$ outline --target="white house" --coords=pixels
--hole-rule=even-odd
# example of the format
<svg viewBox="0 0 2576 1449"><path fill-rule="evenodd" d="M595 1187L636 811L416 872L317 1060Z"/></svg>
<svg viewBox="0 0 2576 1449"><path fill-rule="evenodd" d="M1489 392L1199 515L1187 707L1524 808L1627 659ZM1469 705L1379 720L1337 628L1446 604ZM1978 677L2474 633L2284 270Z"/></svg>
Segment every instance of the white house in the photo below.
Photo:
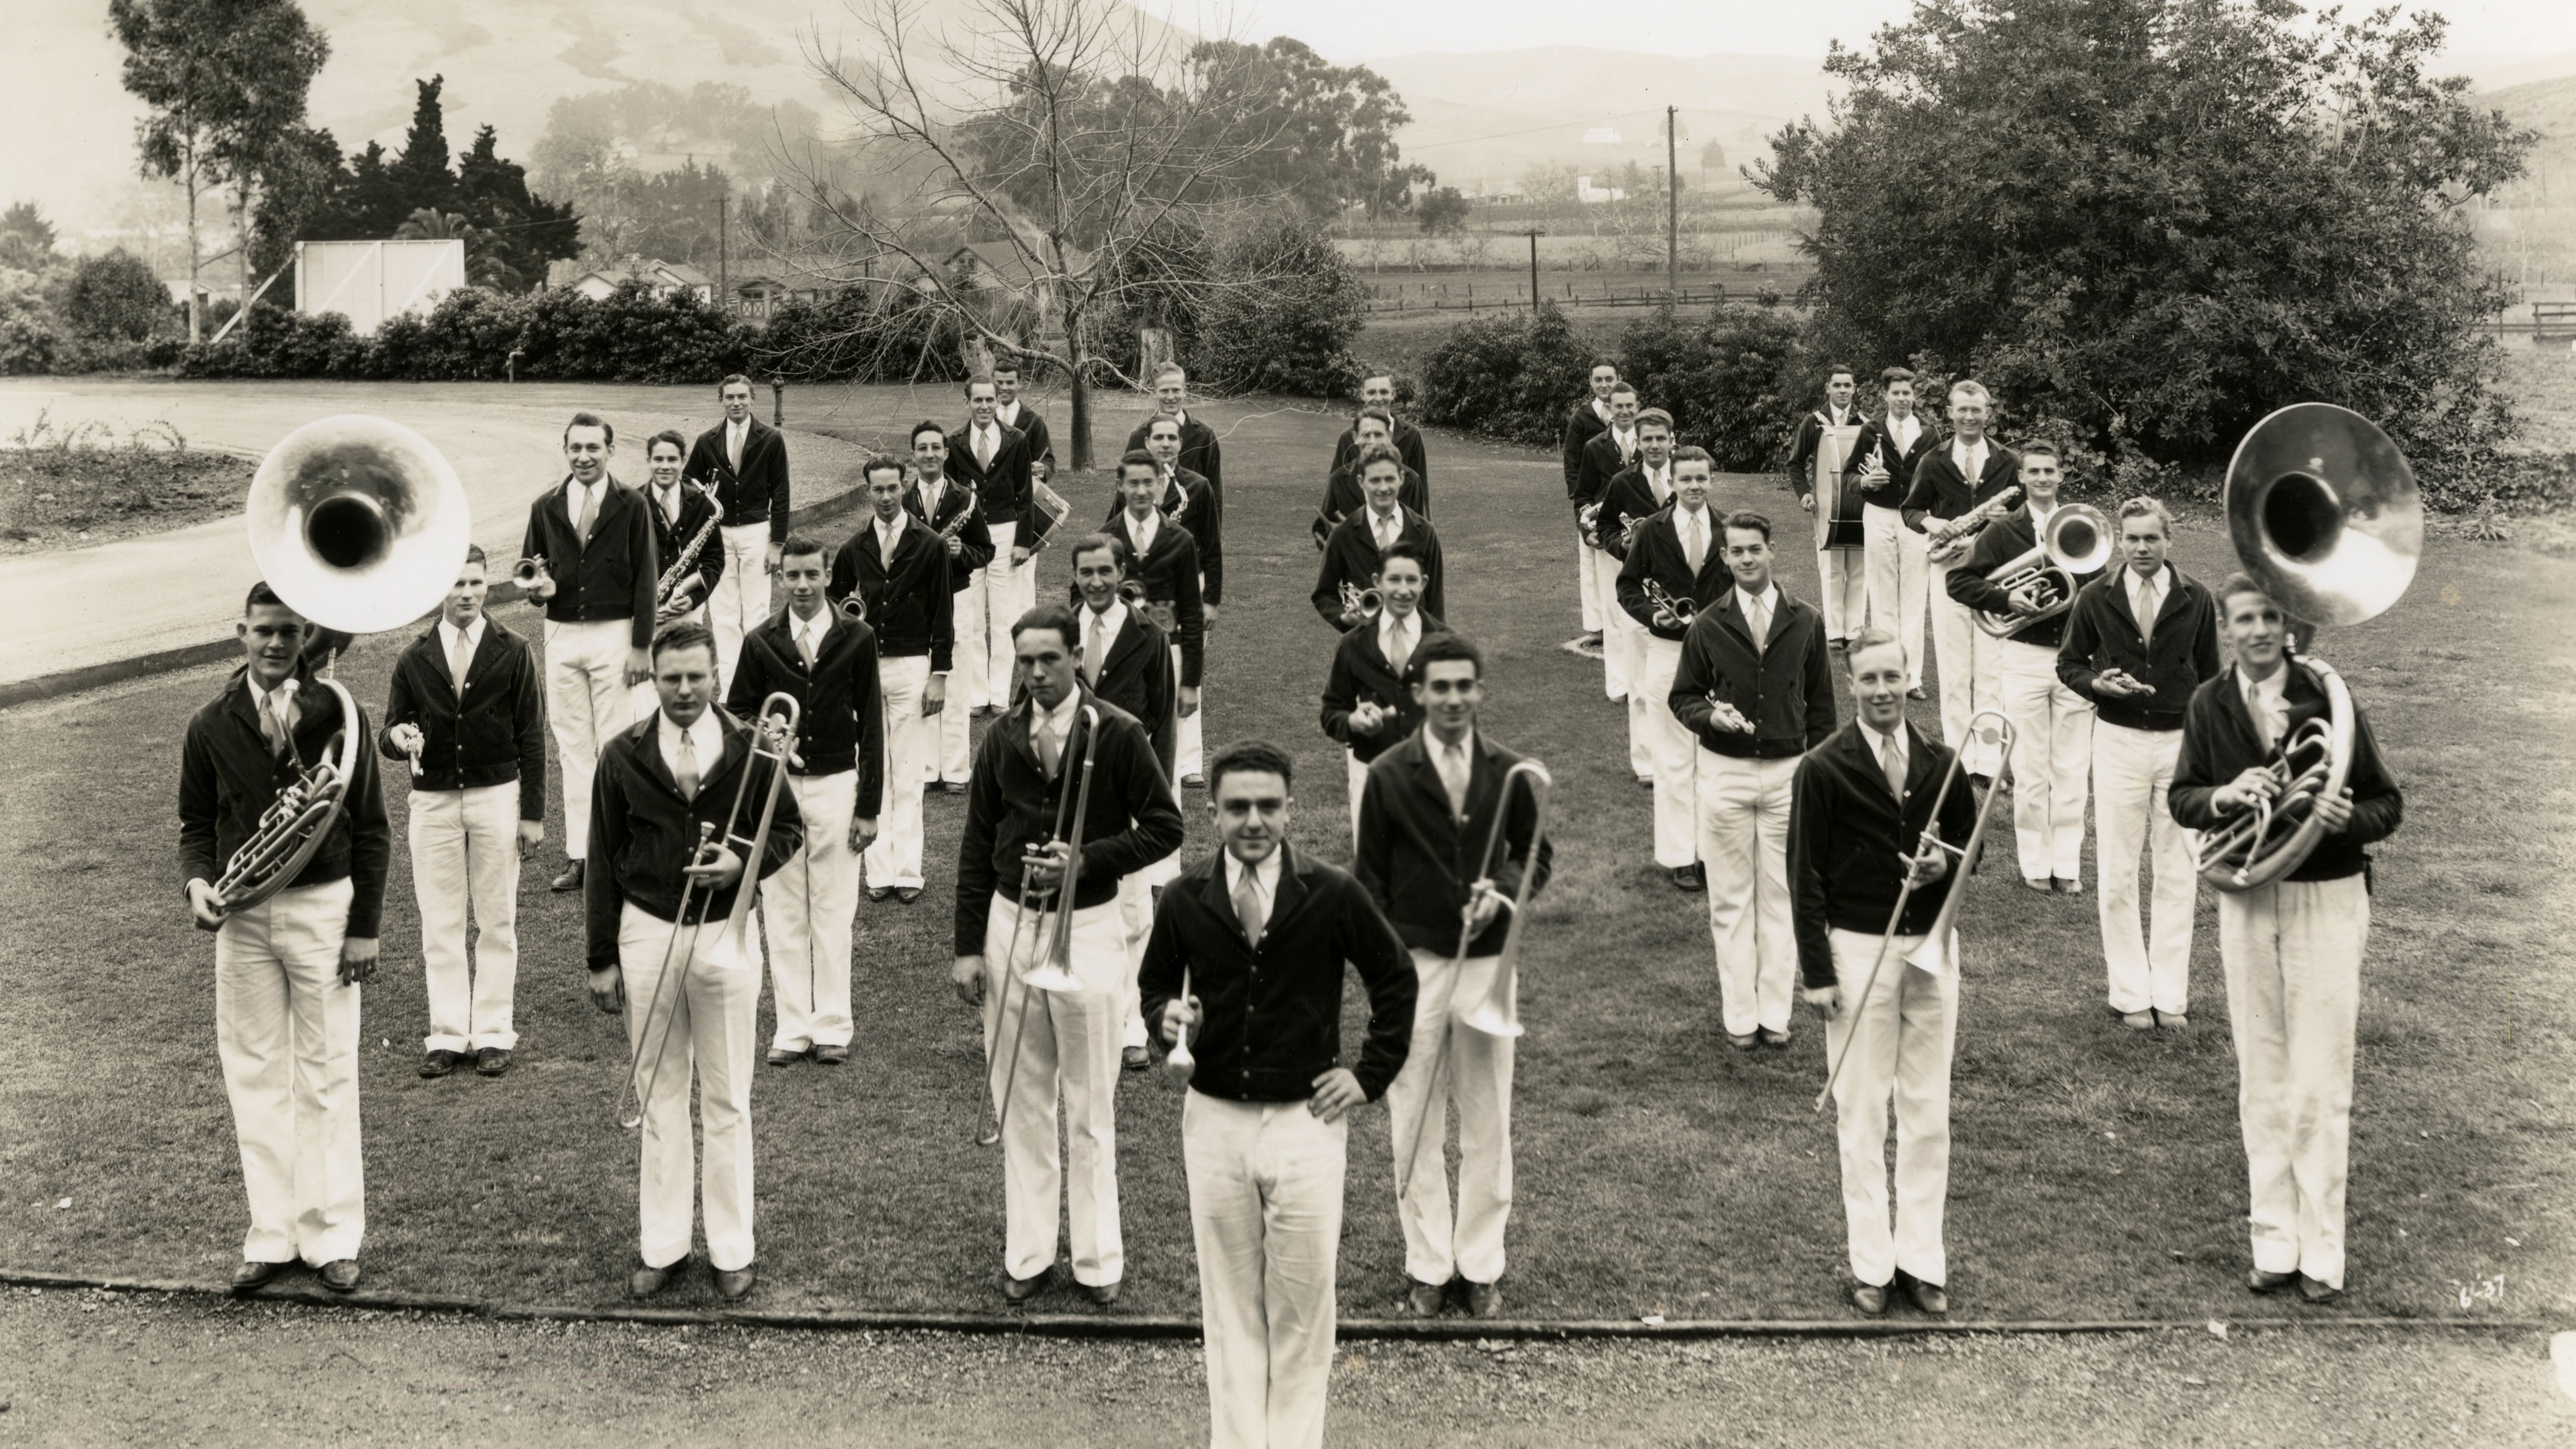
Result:
<svg viewBox="0 0 2576 1449"><path fill-rule="evenodd" d="M655 259L631 257L620 263L598 264L579 262L558 262L549 267L548 289L570 288L596 301L606 299L627 281L640 281L655 298L685 293L702 302L714 300L715 282L697 267L684 263L668 263Z"/></svg>
<svg viewBox="0 0 2576 1449"><path fill-rule="evenodd" d="M1591 175L1580 175L1577 184L1577 199L1581 204L1590 205L1612 203L1624 200L1627 194L1623 188L1595 187Z"/></svg>

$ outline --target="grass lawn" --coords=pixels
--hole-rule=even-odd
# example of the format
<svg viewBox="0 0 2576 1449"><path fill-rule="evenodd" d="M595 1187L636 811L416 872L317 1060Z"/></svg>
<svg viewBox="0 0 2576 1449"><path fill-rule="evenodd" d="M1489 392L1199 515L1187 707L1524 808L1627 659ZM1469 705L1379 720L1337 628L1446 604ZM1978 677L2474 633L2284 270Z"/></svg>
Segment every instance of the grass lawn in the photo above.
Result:
<svg viewBox="0 0 2576 1449"><path fill-rule="evenodd" d="M1813 1110L1823 1035L1803 1013L1790 1051L1742 1057L1723 1049L1702 898L1676 895L1648 860L1649 799L1626 772L1623 710L1601 698L1597 665L1557 650L1573 631L1571 535L1555 457L1441 434L1430 439L1453 620L1489 648L1496 736L1551 763L1559 782L1559 870L1528 933L1516 1116L1518 1186L1506 1311L1531 1317L1836 1317L1844 1256L1831 1122ZM2441 541L2396 610L2328 641L2410 792L2407 826L2383 851L2363 1004L2350 1223L2354 1313L2556 1315L2575 1309L2569 993L2570 645L2576 565L2492 545ZM174 878L173 774L184 721L221 681L204 670L0 715L0 1228L0 1263L216 1280L236 1261L243 1214L233 1136L212 1047L211 943L189 927ZM2107 1018L2092 899L2037 898L1990 869L1967 904L1949 1239L1962 1317L2168 1318L2272 1312L2244 1295L2244 1178L2213 920L2201 920L2192 1037L2133 1036ZM518 1068L505 1080L415 1078L425 1020L410 877L398 836L381 976L366 1000L363 1087L370 1181L369 1283L399 1291L577 1303L614 1296L634 1248L635 1147L613 1118L626 1058L616 1026L583 999L577 906L543 890L559 856L560 820L523 878ZM763 1306L998 1307L1000 1158L971 1144L979 1113L974 1029L946 986L950 875L963 801L935 796L928 805L931 890L919 907L863 906L858 945L859 1033L848 1068L762 1070L756 1089ZM1305 603L1315 559L1305 528L1337 422L1310 404L1211 408L1228 435L1231 593L1209 666L1210 742L1262 733L1294 749L1301 773L1300 841L1331 859L1348 855L1340 759L1314 721L1332 635ZM1129 1271L1121 1313L1191 1313L1197 1305L1173 1090L1152 1073L1121 1087L1121 1188ZM1341 1289L1347 1314L1389 1312L1402 1279L1382 1109L1354 1129ZM374 708L402 639L379 636L344 663L343 678ZM2222 534L2204 517L2183 526L2180 562L2213 582L2229 566ZM1719 501L1767 507L1795 539L1805 524L1772 480L1732 478ZM1789 549L1785 584L1812 599L1813 555ZM1203 796L1189 796L1192 859L1210 847ZM1097 476L1068 488L1088 519L1107 505ZM1041 555L1049 594L1065 577L1060 548ZM1105 411L1104 451L1133 418Z"/></svg>

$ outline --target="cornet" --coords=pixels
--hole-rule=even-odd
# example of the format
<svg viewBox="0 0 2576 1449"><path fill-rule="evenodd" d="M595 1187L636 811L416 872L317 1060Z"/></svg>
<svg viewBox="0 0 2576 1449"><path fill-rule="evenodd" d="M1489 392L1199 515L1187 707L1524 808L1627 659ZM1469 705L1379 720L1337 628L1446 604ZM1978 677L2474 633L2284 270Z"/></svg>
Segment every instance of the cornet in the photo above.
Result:
<svg viewBox="0 0 2576 1449"><path fill-rule="evenodd" d="M2054 511L2037 546L1990 571L1988 581L2009 594L2033 588L2036 607L2032 612L1979 610L1974 618L1978 628L1992 637L2009 638L2039 622L2065 613L2072 607L2080 575L2097 572L2109 562L2114 550L2109 522L2099 510L2083 504L2066 504Z"/></svg>
<svg viewBox="0 0 2576 1449"><path fill-rule="evenodd" d="M524 591L532 593L550 577L546 559L541 555L530 555L519 560L512 571L511 580Z"/></svg>
<svg viewBox="0 0 2576 1449"><path fill-rule="evenodd" d="M842 620L854 626L865 624L869 613L863 596L854 590L835 606L835 610Z"/></svg>
<svg viewBox="0 0 2576 1449"><path fill-rule="evenodd" d="M1345 580L1340 586L1344 618L1355 618L1362 623L1374 622L1381 609L1382 599L1378 590L1372 587L1364 590Z"/></svg>
<svg viewBox="0 0 2576 1449"><path fill-rule="evenodd" d="M1656 578L1648 577L1643 581L1643 591L1650 605L1659 617L1670 617L1672 627L1688 629L1695 617L1696 605L1693 599L1686 597L1676 598L1669 593Z"/></svg>

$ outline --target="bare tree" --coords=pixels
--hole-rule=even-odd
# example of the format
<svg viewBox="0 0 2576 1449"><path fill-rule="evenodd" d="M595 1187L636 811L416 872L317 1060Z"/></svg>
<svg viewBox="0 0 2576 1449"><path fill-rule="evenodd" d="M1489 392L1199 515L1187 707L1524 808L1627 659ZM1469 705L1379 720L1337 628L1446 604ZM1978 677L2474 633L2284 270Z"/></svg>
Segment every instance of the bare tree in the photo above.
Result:
<svg viewBox="0 0 2576 1449"><path fill-rule="evenodd" d="M955 26L926 34L915 0L867 0L851 10L874 43L864 63L808 39L807 61L846 104L861 162L878 188L869 204L857 204L814 159L790 165L824 229L826 281L898 294L954 326L966 349L1061 373L1069 382L1071 466L1092 466L1090 387L1098 376L1126 381L1120 322L1222 288L1259 288L1280 280L1193 267L1176 240L1206 237L1268 199L1254 164L1278 139L1276 123L1248 122L1233 68L1246 48L1180 44L1140 11L1103 0L973 0ZM972 261L951 265L967 242L980 246Z"/></svg>

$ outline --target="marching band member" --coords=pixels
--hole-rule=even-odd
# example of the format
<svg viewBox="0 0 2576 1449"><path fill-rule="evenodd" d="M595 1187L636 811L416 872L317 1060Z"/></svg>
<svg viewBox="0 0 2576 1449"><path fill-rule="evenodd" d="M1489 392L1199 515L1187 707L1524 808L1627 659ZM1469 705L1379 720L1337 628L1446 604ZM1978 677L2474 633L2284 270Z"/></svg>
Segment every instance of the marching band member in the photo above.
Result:
<svg viewBox="0 0 2576 1449"><path fill-rule="evenodd" d="M983 514L980 494L951 484L946 477L947 439L935 422L916 423L910 442L913 461L910 489L903 504L948 552L954 639L971 642L986 638L988 570L997 550ZM959 708L938 711L935 743L924 762L925 785L934 782L947 793L963 794L971 762L969 725L974 702L994 695L987 681L988 652L974 647L954 647L952 679L958 676Z"/></svg>
<svg viewBox="0 0 2576 1449"><path fill-rule="evenodd" d="M1381 408L1369 407L1356 416L1353 431L1361 440L1360 448L1346 455L1337 447L1334 469L1328 477L1326 494L1310 529L1318 548L1322 548L1334 525L1364 505L1364 493L1357 465L1358 459L1373 449L1391 446L1393 416ZM1428 517L1427 486L1419 473L1408 464L1403 466L1399 499L1403 506Z"/></svg>
<svg viewBox="0 0 2576 1449"><path fill-rule="evenodd" d="M227 914L218 911L213 886L280 792L327 752L335 732L366 730L365 719L343 720L335 694L315 685L299 656L313 627L262 582L249 591L237 630L247 666L190 719L185 733L179 787L180 869L191 914L198 927L216 932L216 1046L235 1123L251 1221L231 1289L242 1294L267 1283L300 1257L334 1293L356 1288L365 1219L358 1071L359 985L373 976L391 837L372 754L357 749L344 812L297 877L265 901Z"/></svg>
<svg viewBox="0 0 2576 1449"><path fill-rule="evenodd" d="M1990 788L2002 767L1998 740L1965 737L1968 722L1976 713L2001 708L2000 651L1995 642L1974 626L1973 612L1954 598L1947 584L1953 570L1965 572L1974 536L1943 547L1931 547L1930 532L1973 511L2016 483L2018 458L1987 435L1991 399L1985 388L1970 379L1952 384L1946 399L1952 434L1945 446L1932 447L1917 464L1900 511L1907 529L1926 536L1927 600L1939 686L1942 736L1965 754L1965 772L1979 788Z"/></svg>
<svg viewBox="0 0 2576 1449"><path fill-rule="evenodd" d="M1005 1297L1024 1304L1045 1286L1055 1265L1060 1187L1066 1200L1074 1278L1096 1304L1114 1303L1123 1274L1115 1159L1115 1100L1127 952L1118 881L1180 848L1182 819L1141 724L1080 686L1075 663L1079 628L1070 610L1050 604L1028 612L1013 627L1028 697L987 731L978 747L958 865L952 984L965 1001L982 1006L989 1089L1003 1120L1006 1204ZM1082 983L1078 990L1047 992L1020 981L1042 959L1045 931L1016 929L1023 913L1059 909L1070 844L1049 838L1061 801L1081 798L1082 761L1096 731L1096 770L1082 827L1080 871L1072 894L1071 969ZM1059 1090L1068 1122L1070 1176L1061 1181L1056 1132Z"/></svg>
<svg viewBox="0 0 2576 1449"><path fill-rule="evenodd" d="M648 648L656 627L654 599L660 566L647 504L608 471L614 448L614 428L593 413L575 412L563 434L568 475L533 501L521 556L543 561L544 568L529 594L544 605L543 637L550 723L558 749L565 809L567 869L550 883L559 894L583 889L592 783L604 744L634 722L631 686L653 675Z"/></svg>
<svg viewBox="0 0 2576 1449"><path fill-rule="evenodd" d="M665 430L647 441L648 479L643 492L653 527L657 558L666 570L675 565L709 520L717 520L718 532L698 552L665 601L656 606L656 627L681 618L697 617L704 623L705 609L723 575L726 559L719 508L701 489L684 484L684 462L691 443L679 430ZM644 719L659 708L657 689L648 678L631 686L635 720Z"/></svg>
<svg viewBox="0 0 2576 1449"><path fill-rule="evenodd" d="M791 509L788 455L782 435L752 415L752 382L740 373L725 376L718 385L723 421L696 438L686 466L686 476L713 487L725 513L720 535L726 564L706 605L716 638L720 677L729 678L742 638L768 616L770 577L778 566L778 549L789 531Z"/></svg>
<svg viewBox="0 0 2576 1449"><path fill-rule="evenodd" d="M1724 560L1734 583L1713 605L1699 609L1684 636L1669 699L1671 712L1700 742L1696 758L1698 835L1728 1043L1738 1051L1787 1046L1798 962L1787 872L1787 842L1797 758L1825 740L1836 725L1829 648L1819 612L1785 594L1772 580L1771 524L1760 514L1739 510L1722 520Z"/></svg>
<svg viewBox="0 0 2576 1449"><path fill-rule="evenodd" d="M1158 411L1131 433L1126 444L1127 452L1148 447L1149 431L1155 421L1169 419L1179 427L1180 446L1176 466L1203 476L1222 507L1221 444L1212 430L1187 412L1188 388L1186 369L1176 362L1166 362L1155 368L1152 378Z"/></svg>
<svg viewBox="0 0 2576 1449"><path fill-rule="evenodd" d="M721 1297L739 1301L754 1285L752 1082L760 972L727 920L735 893L760 884L742 879L744 859L722 841L730 823L750 830L757 818L731 822L743 772L767 768L750 760L751 730L715 708L715 640L707 628L681 621L658 634L653 652L661 709L610 740L601 757L590 828L603 853L603 870L589 877L585 894L589 994L601 1011L624 1014L630 1047L641 1061L640 1254L628 1288L637 1299L659 1294L689 1257L692 1235L691 1085L695 1077L704 1148L701 1190L709 1258ZM796 800L781 791L766 836L760 876L767 879L797 851L804 837ZM677 918L687 878L701 883L707 926L692 933ZM700 850L702 828L718 834ZM749 799L760 799L761 780L754 779Z"/></svg>
<svg viewBox="0 0 2576 1449"><path fill-rule="evenodd" d="M2080 895L2080 860L2094 714L2092 702L2060 679L2057 664L2066 615L2035 620L2001 642L1997 650L2003 707L2016 732L2011 760L2017 852L2024 882L2033 889ZM1964 567L1951 570L1945 583L1952 599L1970 609L2029 614L2037 608L2029 586L2008 591L1988 579L1989 574L2045 537L2061 480L2059 458L2052 444L2033 440L2022 449L2018 480L2024 491L2023 505L1983 530ZM2098 572L2076 576L2078 590L2101 576Z"/></svg>
<svg viewBox="0 0 2576 1449"><path fill-rule="evenodd" d="M850 623L826 604L828 547L808 534L791 533L781 548L779 579L788 604L744 641L725 705L738 720L751 721L772 692L796 697L801 711L787 778L805 833L792 869L763 890L761 916L767 932L776 1021L767 1063L781 1068L807 1056L823 1066L846 1062L853 1029L851 1001L852 939L859 885L859 854L875 840L884 787L886 718L875 633L867 623Z"/></svg>
<svg viewBox="0 0 2576 1449"><path fill-rule="evenodd" d="M1126 508L1102 530L1120 541L1132 563L1129 571L1145 589L1147 606L1159 625L1168 617L1174 669L1178 680L1175 738L1182 785L1199 780L1200 761L1190 755L1193 727L1201 705L1200 686L1204 664L1205 619L1195 538L1185 529L1169 524L1156 505L1167 487L1148 454L1131 451L1121 459L1119 489Z"/></svg>
<svg viewBox="0 0 2576 1449"><path fill-rule="evenodd" d="M1385 549L1404 541L1419 553L1425 576L1421 606L1432 615L1444 617L1442 556L1437 534L1427 519L1401 506L1399 498L1402 465L1391 448L1364 455L1360 464L1368 506L1341 521L1328 539L1311 600L1321 618L1343 632L1359 625L1361 616L1348 604L1345 587L1355 596L1375 578Z"/></svg>
<svg viewBox="0 0 2576 1449"><path fill-rule="evenodd" d="M1076 656L1082 684L1094 694L1132 715L1145 729L1167 780L1175 746L1177 670L1166 634L1147 610L1130 609L1119 594L1128 574L1128 547L1119 535L1099 532L1076 541L1069 556L1080 639ZM1129 935L1129 965L1125 982L1122 1057L1129 1071L1148 1067L1146 1025L1137 1002L1135 977L1151 926L1155 891L1179 874L1176 854L1121 879L1120 902Z"/></svg>
<svg viewBox="0 0 2576 1449"><path fill-rule="evenodd" d="M1846 651L1858 716L1798 762L1788 845L1803 996L1826 1021L1828 1057L1843 1062L1834 1088L1853 1303L1867 1316L1884 1314L1891 1286L1901 1286L1922 1313L1948 1313L1943 1227L1949 1161L1949 1085L1959 998L1956 938L1923 950L1944 896L1935 886L1951 869L1946 852L1921 844L1926 833L1963 848L1974 827L1978 803L1969 789L1953 788L1931 816L1951 754L1906 723L1904 705L1909 663L1894 638L1872 625ZM1898 1122L1892 1230L1885 1143L1891 1097ZM1891 940L1881 938L1908 876L1917 883Z"/></svg>
<svg viewBox="0 0 2576 1449"><path fill-rule="evenodd" d="M1604 504L1611 480L1634 464L1639 452L1636 424L1640 406L1635 389L1621 381L1610 389L1610 424L1585 444L1576 483L1577 512ZM1623 702L1629 693L1620 654L1609 647L1607 631L1615 624L1617 560L1608 556L1596 523L1584 548L1586 586L1594 595L1586 616L1601 621L1605 694L1613 702Z"/></svg>
<svg viewBox="0 0 2576 1449"><path fill-rule="evenodd" d="M943 436L944 468L950 484L976 490L995 550L986 571L983 597L985 633L965 640L970 651L980 642L984 651L978 696L986 712L998 712L1009 703L1011 658L1006 625L1035 604L1035 575L1029 560L1049 528L1048 516L1035 505L1031 460L1026 436L997 421L998 387L989 377L977 376L965 387L971 418L966 426ZM920 437L915 433L916 465L920 460ZM962 687L975 691L979 680L969 679Z"/></svg>
<svg viewBox="0 0 2576 1449"><path fill-rule="evenodd" d="M2339 1298L2345 1283L2344 1227L2359 971L2370 925L2370 846L2399 828L2404 800L2356 703L2351 763L2344 791L2313 806L2327 833L2304 862L2274 884L2242 892L2218 892L2218 921L2232 1035L2240 1070L2239 1106L2250 1176L2251 1290L2266 1294L2295 1286L2309 1303ZM2291 731L2328 710L2323 690L2310 673L2290 666L2283 614L2258 584L2240 574L2225 581L2217 596L2236 667L2201 684L2191 697L2169 798L2172 816L2188 830L2205 831L2279 793L2279 781L2266 769Z"/></svg>
<svg viewBox="0 0 2576 1449"><path fill-rule="evenodd" d="M1654 787L1654 857L1679 890L1701 892L1709 886L1700 851L1698 818L1700 793L1698 740L1675 713L1671 702L1690 624L1646 592L1650 580L1669 602L1688 601L1694 616L1716 604L1732 586L1719 519L1708 503L1714 463L1707 451L1691 445L1677 452L1670 466L1671 502L1667 508L1641 517L1617 583L1617 597L1637 636L1634 698L1647 698L1655 703L1644 721ZM1652 420L1641 415L1640 437L1654 437Z"/></svg>
<svg viewBox="0 0 2576 1449"><path fill-rule="evenodd" d="M1029 459L1033 480L1042 481L1051 475L1055 462L1048 425L1042 416L1022 401L1019 395L1019 367L1015 359L1006 356L995 359L988 372L996 388L997 404L994 416L1001 425L1021 432L1024 437L1024 452Z"/></svg>
<svg viewBox="0 0 2576 1449"><path fill-rule="evenodd" d="M868 900L880 902L890 896L909 906L922 895L922 791L953 659L953 610L956 591L950 586L948 552L904 506L904 468L892 458L878 455L862 465L871 516L836 553L826 595L836 607L854 595L862 601L875 641L885 721L885 790L880 834L862 855Z"/></svg>
<svg viewBox="0 0 2576 1449"><path fill-rule="evenodd" d="M1390 423L1389 443L1395 448L1405 467L1422 479L1426 490L1428 475L1426 454L1419 429L1395 415L1396 387L1393 373L1380 371L1367 375L1361 382L1361 404L1363 412L1373 407L1386 413ZM1367 442L1360 435L1355 417L1354 425L1338 437L1330 472L1338 473L1366 450Z"/></svg>
<svg viewBox="0 0 2576 1449"><path fill-rule="evenodd" d="M1928 588L1925 536L1906 527L1901 509L1910 482L1922 460L1938 446L1932 431L1914 411L1915 374L1905 367L1889 367L1880 374L1885 413L1863 424L1845 471L1860 473L1863 510L1866 608L1871 622L1894 633L1907 655L1910 671L1907 698L1926 699L1921 684Z"/></svg>
<svg viewBox="0 0 2576 1449"><path fill-rule="evenodd" d="M1406 1245L1409 1308L1418 1318L1437 1316L1455 1278L1468 1315L1484 1319L1498 1312L1513 1180L1509 1117L1515 1042L1466 1028L1457 1017L1491 995L1508 926L1501 909L1526 872L1535 871L1534 890L1547 883L1553 843L1536 842L1537 802L1527 790L1503 800L1504 775L1521 757L1495 743L1480 727L1484 658L1465 637L1448 631L1427 637L1412 656L1410 689L1427 719L1422 730L1373 761L1363 795L1354 872L1410 950L1418 983L1409 1054L1387 1092L1398 1180L1410 1179L1397 1209ZM1445 1157L1440 1148L1453 1101L1459 1121L1460 1159L1456 1215L1452 1217ZM1472 878L1498 810L1506 810L1503 856L1489 881ZM1463 923L1473 933L1462 963L1455 955ZM1435 1060L1444 1058L1448 1080L1431 1081Z"/></svg>
<svg viewBox="0 0 2576 1449"><path fill-rule="evenodd" d="M1181 465L1183 423L1174 417L1155 416L1144 425L1147 452L1153 458L1163 482L1157 506L1189 535L1196 550L1202 633L1216 622L1223 584L1222 539L1222 498L1207 478ZM1202 786L1204 716L1194 705L1181 713L1176 728L1175 778L1187 789ZM1128 503L1122 493L1115 501L1111 519L1103 525L1105 531L1119 531L1117 519ZM1131 571L1142 578L1146 561L1142 553L1131 553ZM1166 633L1177 633L1177 621L1166 627Z"/></svg>
<svg viewBox="0 0 2576 1449"><path fill-rule="evenodd" d="M1401 943L1353 877L1288 845L1291 758L1275 745L1253 740L1226 747L1210 762L1210 797L1221 849L1185 872L1157 909L1144 977L1148 1008L1166 1044L1190 1037L1197 1057L1180 1119L1201 1288L1212 1446L1222 1449L1314 1449L1321 1445L1336 1323L1336 1276L1350 1111L1382 1096L1406 1058L1416 983ZM1345 1065L1338 1040L1345 961L1357 966L1370 998L1367 1035L1355 1066Z"/></svg>
<svg viewBox="0 0 2576 1449"><path fill-rule="evenodd" d="M1668 504L1673 494L1673 426L1671 416L1662 409L1643 409L1636 415L1637 458L1612 479L1602 496L1594 532L1612 561L1610 589L1620 606L1608 615L1604 653L1618 655L1621 678L1633 682L1644 677L1646 630L1627 610L1617 569L1626 563L1628 532ZM1669 716L1662 692L1631 688L1627 694L1629 763L1638 780L1652 789L1656 775L1654 742L1663 731L1659 717Z"/></svg>
<svg viewBox="0 0 2576 1449"><path fill-rule="evenodd" d="M1581 526L1580 513L1585 501L1580 492L1584 453L1591 440L1611 425L1611 394L1619 379L1616 364L1607 358L1595 360L1588 373L1589 396L1573 408L1563 431L1563 474L1569 502L1575 511L1577 526L1578 595L1583 633L1576 643L1596 647L1602 644L1607 618L1591 580L1597 563Z"/></svg>
<svg viewBox="0 0 2576 1449"><path fill-rule="evenodd" d="M1833 509L1833 498L1817 498L1812 466L1827 427L1863 426L1867 421L1855 406L1856 374L1849 366L1837 364L1828 368L1825 406L1800 419L1787 465L1788 484L1806 512L1813 513L1818 506ZM1862 547L1830 538L1817 554L1826 630L1831 646L1840 648L1868 622Z"/></svg>
<svg viewBox="0 0 2576 1449"><path fill-rule="evenodd" d="M1374 585L1381 599L1377 618L1345 633L1336 647L1322 701L1322 731L1345 747L1349 813L1356 841L1362 795L1371 763L1420 729L1424 714L1410 687L1408 667L1423 638L1446 629L1445 623L1420 609L1426 570L1420 549L1401 541L1381 551Z"/></svg>
<svg viewBox="0 0 2576 1449"><path fill-rule="evenodd" d="M2193 848L2167 803L2191 693L2220 671L2216 604L2204 586L2167 561L2171 518L2161 502L2141 496L2118 510L2124 566L2082 589L2069 616L2056 664L2060 680L2093 702L2098 716L2092 736L2092 767L2101 925L2111 1008L2131 1029L2186 1028L2196 880ZM2154 883L2151 949L2141 931L2137 863L2142 845L2149 847Z"/></svg>
<svg viewBox="0 0 2576 1449"><path fill-rule="evenodd" d="M444 1077L469 1055L484 1077L505 1074L517 1041L512 1014L517 957L515 923L519 860L543 841L545 735L542 682L528 645L486 612L486 557L470 545L436 623L405 649L393 668L379 748L383 757L420 763L409 794L407 835L419 911L430 1024L420 1076ZM469 968L467 932L469 904L478 931Z"/></svg>

